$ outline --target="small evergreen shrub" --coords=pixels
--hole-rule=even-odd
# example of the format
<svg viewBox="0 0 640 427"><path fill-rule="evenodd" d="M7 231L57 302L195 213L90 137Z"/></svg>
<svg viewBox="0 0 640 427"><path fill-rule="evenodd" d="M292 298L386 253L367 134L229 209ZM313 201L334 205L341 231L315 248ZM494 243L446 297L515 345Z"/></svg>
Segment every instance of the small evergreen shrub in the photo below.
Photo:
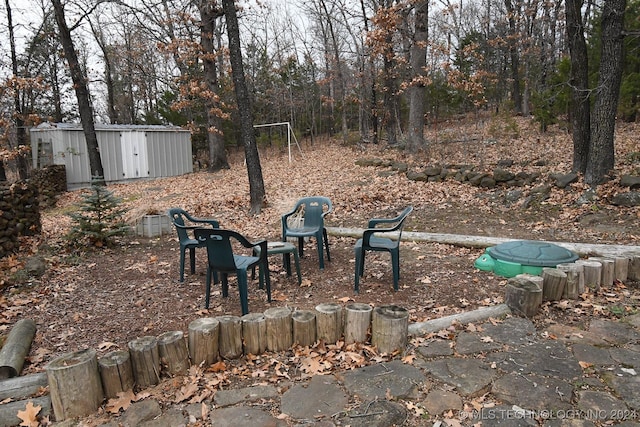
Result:
<svg viewBox="0 0 640 427"><path fill-rule="evenodd" d="M86 244L97 247L101 247L113 245L115 236L127 235L130 227L124 222L123 217L126 210L121 207L121 200L113 195L105 186L100 184L101 179L94 179L89 193L83 195L83 201L78 205L78 210L68 214L74 223L66 237L75 246Z"/></svg>

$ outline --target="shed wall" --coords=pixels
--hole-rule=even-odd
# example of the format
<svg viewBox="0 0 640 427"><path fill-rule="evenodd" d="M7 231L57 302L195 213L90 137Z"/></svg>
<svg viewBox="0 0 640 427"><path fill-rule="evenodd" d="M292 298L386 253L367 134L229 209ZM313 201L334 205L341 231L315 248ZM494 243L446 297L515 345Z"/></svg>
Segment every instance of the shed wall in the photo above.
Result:
<svg viewBox="0 0 640 427"><path fill-rule="evenodd" d="M136 129L96 129L105 178L108 183L148 177L154 178L180 175L193 172L191 143L189 131ZM67 174L67 189L80 188L90 185L91 179L88 153L83 131L79 128L31 128L32 159L35 169L51 163L65 166ZM49 153L42 149L49 142Z"/></svg>
<svg viewBox="0 0 640 427"><path fill-rule="evenodd" d="M190 134L185 132L165 131L163 132L145 132L146 138L148 158L149 172L149 177L159 177L176 176L193 172L192 147L190 141Z"/></svg>

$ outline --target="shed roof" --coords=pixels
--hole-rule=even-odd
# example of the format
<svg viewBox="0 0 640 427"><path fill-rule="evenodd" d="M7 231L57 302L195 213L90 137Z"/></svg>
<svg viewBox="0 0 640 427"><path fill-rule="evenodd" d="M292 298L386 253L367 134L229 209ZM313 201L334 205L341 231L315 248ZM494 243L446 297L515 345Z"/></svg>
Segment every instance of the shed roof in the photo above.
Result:
<svg viewBox="0 0 640 427"><path fill-rule="evenodd" d="M178 126L170 125L144 125L122 124L103 124L95 123L95 129L98 130L112 131L131 130L139 130L143 131L147 130L158 131L173 131L171 132L181 131L188 132L188 131ZM59 123L43 122L34 129L39 130L51 130L55 129L66 130L82 130L82 125L79 123Z"/></svg>

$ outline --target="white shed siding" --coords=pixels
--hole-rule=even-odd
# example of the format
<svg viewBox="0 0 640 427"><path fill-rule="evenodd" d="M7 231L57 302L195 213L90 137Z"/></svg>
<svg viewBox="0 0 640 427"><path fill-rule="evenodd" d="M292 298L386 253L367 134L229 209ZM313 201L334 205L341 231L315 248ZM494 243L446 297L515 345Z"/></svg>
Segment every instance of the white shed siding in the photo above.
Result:
<svg viewBox="0 0 640 427"><path fill-rule="evenodd" d="M171 127L155 126L96 125L96 132L106 182L115 182L134 179L174 176L193 172L190 132ZM31 130L31 140L33 151L33 167L41 167L50 162L65 165L67 174L67 188L87 187L90 183L91 177L88 153L82 128L77 124L44 124Z"/></svg>
<svg viewBox="0 0 640 427"><path fill-rule="evenodd" d="M123 179L133 179L147 177L149 176L148 155L145 139L145 133L136 131L120 131L120 142L123 155L123 159L122 163L124 168L123 175Z"/></svg>
<svg viewBox="0 0 640 427"><path fill-rule="evenodd" d="M123 179L123 156L120 144L119 132L117 132L106 130L96 130L100 154L103 166L104 176L105 180L108 182L118 181ZM85 162L89 164L88 154Z"/></svg>
<svg viewBox="0 0 640 427"><path fill-rule="evenodd" d="M176 176L192 172L193 168L192 159L192 149L190 141L190 134L182 132L164 131L166 132L146 132L147 150L149 154L149 175L155 177Z"/></svg>

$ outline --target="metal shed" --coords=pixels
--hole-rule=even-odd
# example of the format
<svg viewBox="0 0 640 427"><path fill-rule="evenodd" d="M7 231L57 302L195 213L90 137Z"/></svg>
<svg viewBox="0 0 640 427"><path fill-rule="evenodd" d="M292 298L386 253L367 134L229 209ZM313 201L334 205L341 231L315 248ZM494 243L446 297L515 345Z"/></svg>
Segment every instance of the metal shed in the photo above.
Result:
<svg viewBox="0 0 640 427"><path fill-rule="evenodd" d="M120 182L143 178L155 178L181 175L193 172L192 147L189 131L173 126L145 125L114 125L96 124L96 131L106 183ZM65 165L67 177L67 188L71 189L90 186L91 176L86 142L81 124L61 123L44 123L30 130L33 167L38 168L51 164Z"/></svg>

